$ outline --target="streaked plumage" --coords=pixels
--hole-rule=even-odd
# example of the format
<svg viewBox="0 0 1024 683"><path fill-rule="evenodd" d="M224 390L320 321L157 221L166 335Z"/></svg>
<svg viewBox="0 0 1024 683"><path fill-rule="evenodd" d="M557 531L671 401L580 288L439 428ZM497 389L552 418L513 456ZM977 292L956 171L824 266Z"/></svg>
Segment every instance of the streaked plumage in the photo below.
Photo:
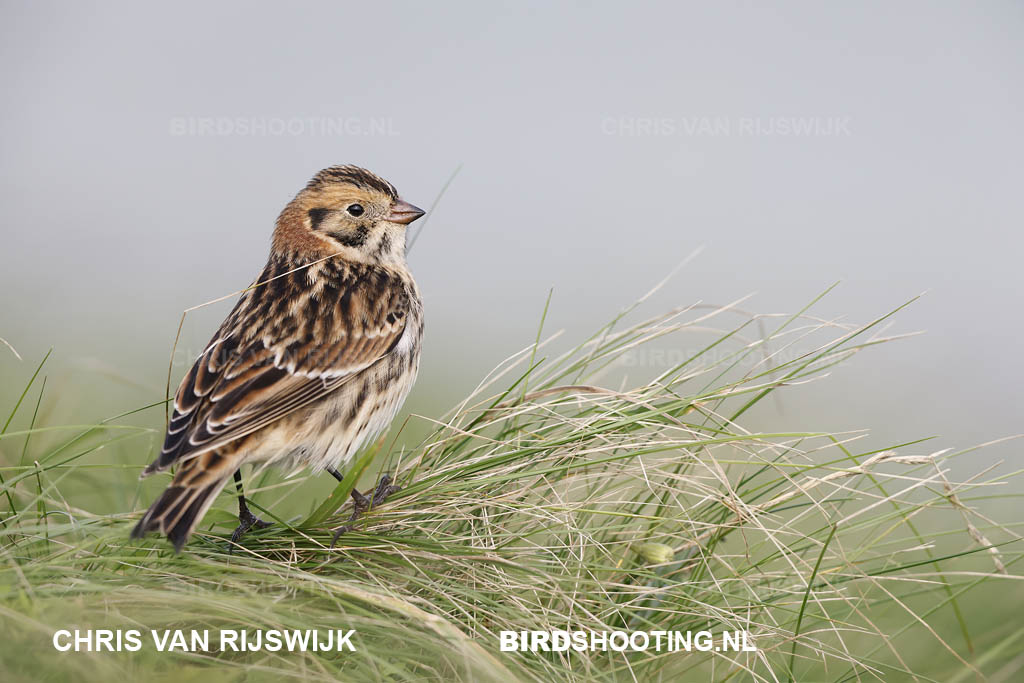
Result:
<svg viewBox="0 0 1024 683"><path fill-rule="evenodd" d="M243 463L270 462L330 471L344 465L367 440L388 426L410 390L417 374L423 325L421 297L405 262L405 227L424 213L401 200L391 184L363 169L344 165L319 172L278 217L269 261L255 282L243 295L180 385L161 455L144 471L143 476L177 465L174 481L134 528L133 537L158 528L180 549L221 489Z"/></svg>

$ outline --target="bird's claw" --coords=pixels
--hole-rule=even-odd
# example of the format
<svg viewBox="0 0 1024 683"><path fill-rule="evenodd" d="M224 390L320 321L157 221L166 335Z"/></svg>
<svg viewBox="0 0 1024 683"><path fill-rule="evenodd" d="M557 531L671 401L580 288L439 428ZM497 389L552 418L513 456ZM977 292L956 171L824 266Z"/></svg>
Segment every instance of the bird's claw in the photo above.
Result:
<svg viewBox="0 0 1024 683"><path fill-rule="evenodd" d="M353 500L353 512L346 524L339 527L335 530L330 547L333 549L339 537L345 533L352 530L354 523L364 512L385 502L389 496L401 490L399 486L393 484L389 474L383 474L371 494L363 494L356 489L352 489L351 496Z"/></svg>
<svg viewBox="0 0 1024 683"><path fill-rule="evenodd" d="M254 515L247 509L239 515L239 525L232 534L229 547L229 554L232 553L240 538L251 528L260 529L267 528L274 523L264 521Z"/></svg>
<svg viewBox="0 0 1024 683"><path fill-rule="evenodd" d="M382 504L393 494L401 490L401 487L393 484L389 474L383 474L374 491L371 503L371 506L376 506Z"/></svg>

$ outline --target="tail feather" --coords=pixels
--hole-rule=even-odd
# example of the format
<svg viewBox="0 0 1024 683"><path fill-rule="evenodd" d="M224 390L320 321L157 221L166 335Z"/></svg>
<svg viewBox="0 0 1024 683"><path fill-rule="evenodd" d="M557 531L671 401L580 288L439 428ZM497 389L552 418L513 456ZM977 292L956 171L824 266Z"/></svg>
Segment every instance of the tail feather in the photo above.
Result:
<svg viewBox="0 0 1024 683"><path fill-rule="evenodd" d="M154 530L164 533L173 544L176 552L180 552L194 530L228 480L232 471L206 471L197 461L189 461L176 474L171 484L148 510L131 532L131 538L141 538L147 533Z"/></svg>

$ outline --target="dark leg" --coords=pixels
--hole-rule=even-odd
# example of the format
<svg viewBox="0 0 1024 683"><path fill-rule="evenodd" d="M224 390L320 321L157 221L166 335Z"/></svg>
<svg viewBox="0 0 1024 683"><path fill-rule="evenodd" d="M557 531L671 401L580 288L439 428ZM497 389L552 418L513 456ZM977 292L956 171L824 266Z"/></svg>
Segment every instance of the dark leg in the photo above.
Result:
<svg viewBox="0 0 1024 683"><path fill-rule="evenodd" d="M388 474L383 474L372 494L364 495L355 488L350 492L353 500L353 511L347 523L335 530L331 546L332 548L339 537L352 529L354 523L364 512L385 502L390 495L400 490L399 486L391 484L392 480ZM333 469L327 470L341 482L342 477Z"/></svg>
<svg viewBox="0 0 1024 683"><path fill-rule="evenodd" d="M231 539L231 550L243 534L251 528L261 529L269 526L273 523L263 521L251 513L246 503L241 479L240 470L236 470L234 477L238 494L239 508L239 525L233 533Z"/></svg>

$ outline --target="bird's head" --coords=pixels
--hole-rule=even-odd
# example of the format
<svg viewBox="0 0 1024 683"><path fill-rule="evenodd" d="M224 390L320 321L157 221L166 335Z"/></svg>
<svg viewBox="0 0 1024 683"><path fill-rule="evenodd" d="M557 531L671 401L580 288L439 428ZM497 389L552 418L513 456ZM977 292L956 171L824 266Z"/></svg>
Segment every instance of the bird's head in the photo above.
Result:
<svg viewBox="0 0 1024 683"><path fill-rule="evenodd" d="M324 256L336 253L351 260L373 262L404 262L407 226L424 215L424 211L400 198L393 185L367 170L354 166L335 166L320 171L282 212L278 220L274 238L274 251L311 256Z"/></svg>

